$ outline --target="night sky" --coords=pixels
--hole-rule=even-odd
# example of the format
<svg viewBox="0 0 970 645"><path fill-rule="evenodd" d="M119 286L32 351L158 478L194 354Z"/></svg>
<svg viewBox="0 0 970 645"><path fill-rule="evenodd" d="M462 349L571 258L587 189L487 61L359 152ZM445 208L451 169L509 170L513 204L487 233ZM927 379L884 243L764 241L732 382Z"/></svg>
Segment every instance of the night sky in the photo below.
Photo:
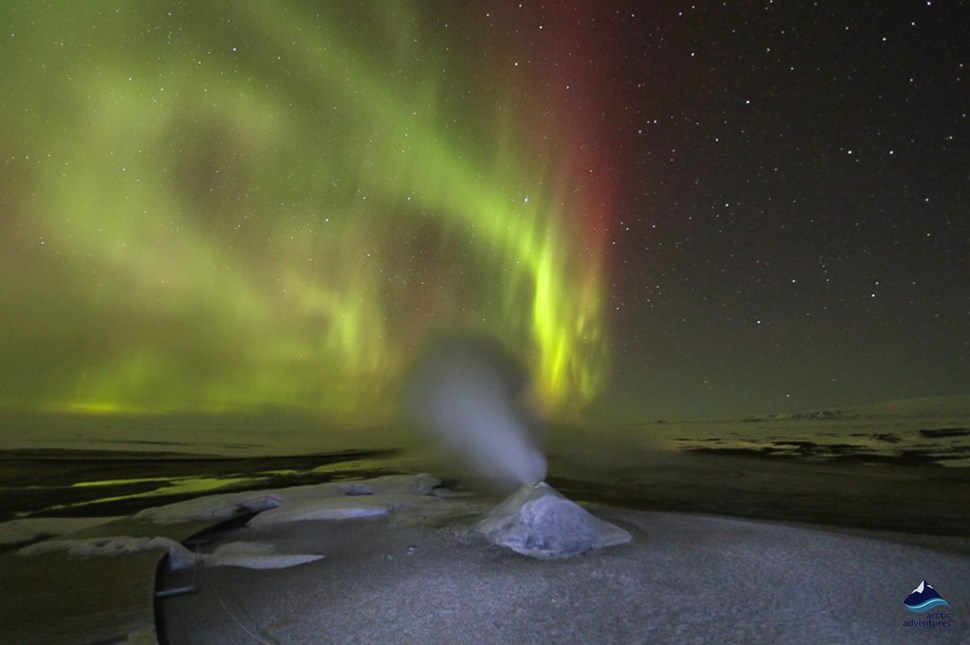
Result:
<svg viewBox="0 0 970 645"><path fill-rule="evenodd" d="M545 414L576 419L696 418L794 410L970 391L970 173L967 8L964 2L365 2L65 2L3 2L0 18L0 407L99 413L309 410L349 421L393 418L407 369L433 340L461 331L502 345L525 366Z"/></svg>

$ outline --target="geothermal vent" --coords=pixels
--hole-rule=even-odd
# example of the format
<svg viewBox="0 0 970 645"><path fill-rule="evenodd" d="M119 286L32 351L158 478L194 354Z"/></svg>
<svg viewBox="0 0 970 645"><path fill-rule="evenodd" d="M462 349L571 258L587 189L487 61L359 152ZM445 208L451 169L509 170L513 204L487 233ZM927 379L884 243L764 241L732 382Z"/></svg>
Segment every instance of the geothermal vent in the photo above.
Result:
<svg viewBox="0 0 970 645"><path fill-rule="evenodd" d="M475 529L493 543L510 549L525 556L543 559L567 558L593 550L632 541L632 536L624 530L597 518L575 503L566 498L546 483L526 484L505 500L478 523Z"/></svg>

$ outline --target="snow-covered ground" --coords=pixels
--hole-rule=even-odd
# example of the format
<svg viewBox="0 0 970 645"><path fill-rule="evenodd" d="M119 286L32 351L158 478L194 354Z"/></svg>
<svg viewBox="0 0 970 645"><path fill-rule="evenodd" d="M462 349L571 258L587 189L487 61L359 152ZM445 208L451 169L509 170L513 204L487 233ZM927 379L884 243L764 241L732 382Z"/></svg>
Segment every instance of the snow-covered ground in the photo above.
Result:
<svg viewBox="0 0 970 645"><path fill-rule="evenodd" d="M562 642L822 642L964 642L970 635L970 614L962 610L970 593L970 541L867 532L843 532L713 516L623 510L605 506L589 506L593 527L603 520L632 540L610 540L570 557L549 560L522 556L486 530L497 518L501 524L535 494L517 493L494 512L501 499L457 494L429 475L418 475L209 496L141 512L137 520L162 532L171 523L257 512L245 525L226 530L196 553L169 540L141 536L63 537L43 541L7 557L28 559L59 552L68 558L111 558L140 549L168 549L175 578L190 568L201 572L198 593L164 599L159 606L169 641L183 643L461 642L473 633L476 640L499 643ZM951 604L933 611L948 616L939 620L911 612L902 602L924 578ZM537 508L522 524L541 530L517 539L525 544L568 529L574 515Z"/></svg>
<svg viewBox="0 0 970 645"><path fill-rule="evenodd" d="M550 479L597 503L587 509L632 540L580 538L596 548L564 559L535 560L514 551L544 553L550 533L519 533L542 519L537 515L524 520L494 511L502 498L460 494L427 475L406 475L266 490L211 494L140 511L138 535L112 535L106 518L27 518L0 524L0 545L37 542L5 557L28 562L110 561L129 553L169 553L173 576L202 572L200 592L162 601L163 620L170 642L456 642L473 633L491 642L624 642L677 640L691 642L966 642L970 637L970 615L961 610L970 594L970 540L964 530L968 495L964 473L970 451L970 396L721 421L555 429L549 436ZM189 521L217 521L251 513L248 523L219 535L197 552L164 537L165 527ZM421 444L393 459L395 469L406 472L429 470L445 480L466 475L462 465ZM924 579L950 603L930 616L910 612L901 602ZM217 439L236 442L229 452L258 454L272 438L251 427ZM814 522L809 526L720 517L713 513ZM553 522L579 517L581 528L599 525L553 504ZM298 431L275 444L275 451L308 444ZM102 446L147 447L123 432ZM354 464L323 465L321 473L343 476ZM637 511L604 505L613 498L655 510ZM826 522L847 527L906 528L907 533L825 527ZM189 435L175 438L186 453L200 448ZM174 483L202 496L189 477ZM664 508L702 510L693 514L657 512ZM498 516L501 531L488 530ZM154 476L161 489L172 483ZM135 493L148 501L156 494Z"/></svg>
<svg viewBox="0 0 970 645"><path fill-rule="evenodd" d="M961 599L970 597L970 547L965 540L942 540L930 547L908 544L903 536L884 534L847 534L801 527L700 515L628 511L591 506L592 514L622 528L633 540L558 560L531 559L490 541L482 532L498 499L456 498L436 493L429 478L391 477L367 482L352 495L332 485L276 492L281 504L265 513L278 515L274 522L255 519L206 546L206 563L236 565L207 570L205 585L199 594L165 600L161 610L172 642L459 642L470 633L486 642L712 642L910 642L920 640L958 643L970 636L970 615L960 610ZM921 579L929 580L951 604L947 626L908 626L906 621L927 619L908 610L902 602ZM352 507L387 511L370 517L343 512ZM553 514L548 530L564 519Z"/></svg>

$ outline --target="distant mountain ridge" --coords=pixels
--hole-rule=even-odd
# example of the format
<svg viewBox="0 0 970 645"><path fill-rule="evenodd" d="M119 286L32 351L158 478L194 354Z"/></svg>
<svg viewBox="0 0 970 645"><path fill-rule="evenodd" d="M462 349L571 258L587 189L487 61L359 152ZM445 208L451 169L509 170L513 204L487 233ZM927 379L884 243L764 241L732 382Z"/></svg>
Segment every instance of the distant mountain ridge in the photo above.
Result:
<svg viewBox="0 0 970 645"><path fill-rule="evenodd" d="M742 417L739 421L747 422L781 420L827 420L850 419L869 417L892 417L901 418L924 417L970 417L970 394L953 395L892 400L878 403L848 406L837 408L757 415Z"/></svg>
<svg viewBox="0 0 970 645"><path fill-rule="evenodd" d="M760 416L746 417L742 418L741 421L790 420L819 420L853 418L858 418L861 414L854 412L848 412L836 409L832 410L825 409L825 410L785 413L779 413Z"/></svg>

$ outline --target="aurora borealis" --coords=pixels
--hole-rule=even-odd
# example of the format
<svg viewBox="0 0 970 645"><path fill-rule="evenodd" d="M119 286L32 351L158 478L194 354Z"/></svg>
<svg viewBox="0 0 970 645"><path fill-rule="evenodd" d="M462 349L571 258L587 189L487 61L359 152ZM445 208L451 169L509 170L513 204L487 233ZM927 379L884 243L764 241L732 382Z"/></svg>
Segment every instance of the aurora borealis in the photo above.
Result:
<svg viewBox="0 0 970 645"><path fill-rule="evenodd" d="M541 1L339 0L226 2L17 0L0 11L0 409L110 413L242 413L293 410L357 422L396 417L403 375L431 343L455 333L496 343L524 366L545 415L572 420L711 418L966 393L970 387L970 200L967 59L962 4L908 0L888 8L874 3Z"/></svg>
<svg viewBox="0 0 970 645"><path fill-rule="evenodd" d="M4 3L0 85L0 212L2 269L0 331L8 348L0 378L0 405L112 412L218 411L292 407L346 415L385 415L396 398L397 379L422 345L437 334L470 330L500 339L530 368L540 400L551 414L569 413L589 402L601 389L609 362L602 294L604 244L613 180L597 163L595 133L584 131L585 110L596 109L592 82L575 75L568 87L555 80L556 70L513 71L527 51L447 26L447 17L407 2L341 3L309 3L57 2L45 4Z"/></svg>

